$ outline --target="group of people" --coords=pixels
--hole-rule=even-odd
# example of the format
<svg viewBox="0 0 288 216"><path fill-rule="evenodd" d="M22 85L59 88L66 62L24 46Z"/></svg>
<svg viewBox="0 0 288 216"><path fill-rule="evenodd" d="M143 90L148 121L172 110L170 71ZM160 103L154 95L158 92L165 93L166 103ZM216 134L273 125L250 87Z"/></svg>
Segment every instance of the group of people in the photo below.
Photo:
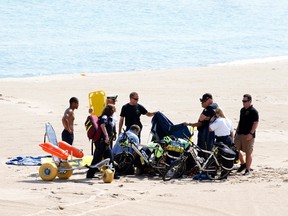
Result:
<svg viewBox="0 0 288 216"><path fill-rule="evenodd" d="M214 142L222 142L231 147L234 143L239 153L240 166L238 172L245 170L244 175L250 175L252 159L252 155L259 118L258 111L252 106L252 96L249 94L244 94L242 99L243 105L240 111L240 117L235 136L232 123L225 115L222 109L213 101L213 96L209 93L205 93L200 99L203 110L199 117L198 121L194 123L183 123L188 126L197 127L198 133L197 144L201 149L211 150ZM122 106L120 114L118 129L118 139L116 140L117 136L116 127L117 119L115 115L116 109L115 104L117 100L117 96L109 96L106 101L106 105L99 119L99 124L102 131L101 139L94 141L95 149L91 165L97 164L104 158L110 158L110 162L114 165L113 156L122 152L123 150L119 143L123 135L121 132L124 124L128 135L136 144L140 144L142 126L140 118L142 114L152 118L156 112L150 112L142 105L138 103L140 97L136 91L129 94L129 102ZM73 133L74 111L79 106L79 102L77 98L73 97L69 100L70 106L65 111L62 120L64 128L62 135L62 140L72 145L74 137ZM93 178L98 168L90 168L87 172L86 178ZM245 152L246 157L245 160L241 152ZM204 158L205 155L198 155ZM115 178L119 178L116 174ZM113 146L114 140L116 142Z"/></svg>
<svg viewBox="0 0 288 216"><path fill-rule="evenodd" d="M252 102L252 96L249 94L244 94L242 100L243 106L240 111L240 117L238 125L236 131L235 136L232 123L224 114L223 110L215 103L214 103L212 95L209 93L205 93L200 100L203 110L199 117L198 121L194 123L184 123L188 126L197 127L198 133L197 145L202 149L211 150L214 143L217 142L222 142L230 147L234 144L239 153L240 166L237 171L241 172L245 169L244 175L249 175L251 170L252 156L257 127L259 120L259 115L257 110L253 107ZM245 160L241 152L245 152L246 157ZM205 155L201 155L199 156L205 157Z"/></svg>
<svg viewBox="0 0 288 216"><path fill-rule="evenodd" d="M92 166L100 162L104 158L110 158L110 163L114 164L113 155L122 152L122 147L116 142L113 148L113 143L116 139L117 135L116 128L117 119L115 115L116 109L115 104L117 100L117 96L108 96L106 100L106 105L99 119L99 125L102 131L100 139L94 141L95 149L92 160L91 165ZM143 115L150 117L154 116L155 112L150 112L142 105L138 103L139 99L139 96L137 92L132 92L129 96L129 102L122 106L119 122L118 129L118 140L121 140L122 133L121 133L124 123L127 131L127 135L137 144L141 143L140 142L141 136L141 131L143 126L140 119L140 116ZM77 98L73 97L69 100L70 105L65 111L63 116L62 121L64 128L62 135L62 140L72 145L74 137L73 129L74 115L74 110L78 108L79 102ZM95 174L98 170L97 168L91 168L87 171L86 178L93 178ZM118 178L118 176L114 174L114 178ZM89 113L93 112L89 109Z"/></svg>

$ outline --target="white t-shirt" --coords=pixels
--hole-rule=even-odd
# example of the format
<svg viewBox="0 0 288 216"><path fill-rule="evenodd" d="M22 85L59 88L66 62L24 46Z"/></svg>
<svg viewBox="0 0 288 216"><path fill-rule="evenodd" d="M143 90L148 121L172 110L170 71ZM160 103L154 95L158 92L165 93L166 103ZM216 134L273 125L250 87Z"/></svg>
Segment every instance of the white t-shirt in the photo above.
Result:
<svg viewBox="0 0 288 216"><path fill-rule="evenodd" d="M215 135L219 137L221 136L225 136L230 135L233 130L232 123L229 119L220 117L218 117L214 122L209 125L210 129L215 132Z"/></svg>
<svg viewBox="0 0 288 216"><path fill-rule="evenodd" d="M112 123L113 127L116 126L118 120L116 115L117 114L113 113L112 118L113 119Z"/></svg>

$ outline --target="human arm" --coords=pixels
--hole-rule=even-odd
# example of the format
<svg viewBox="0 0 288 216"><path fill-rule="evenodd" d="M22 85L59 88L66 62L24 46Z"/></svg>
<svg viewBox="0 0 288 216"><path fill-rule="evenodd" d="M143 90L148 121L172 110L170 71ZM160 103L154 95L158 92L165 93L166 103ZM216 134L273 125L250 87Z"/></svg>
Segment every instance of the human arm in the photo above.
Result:
<svg viewBox="0 0 288 216"><path fill-rule="evenodd" d="M234 132L233 129L230 133L230 135L233 143L234 137Z"/></svg>
<svg viewBox="0 0 288 216"><path fill-rule="evenodd" d="M206 120L210 120L210 116L207 116L203 114L201 114L198 121L201 122L205 121Z"/></svg>
<svg viewBox="0 0 288 216"><path fill-rule="evenodd" d="M234 131L232 121L228 119L226 119L230 127L230 135L233 143L234 139Z"/></svg>
<svg viewBox="0 0 288 216"><path fill-rule="evenodd" d="M120 116L119 123L118 134L122 133L121 132L124 121L124 117Z"/></svg>
<svg viewBox="0 0 288 216"><path fill-rule="evenodd" d="M150 117L154 116L156 112L148 112L147 111L146 116Z"/></svg>
<svg viewBox="0 0 288 216"><path fill-rule="evenodd" d="M183 124L186 126L199 127L203 126L202 125L202 123L200 122L190 123L184 122Z"/></svg>
<svg viewBox="0 0 288 216"><path fill-rule="evenodd" d="M204 115L202 113L199 117L198 122L190 123L184 122L184 125L188 126L197 127L201 127L203 125L202 122L202 121L207 120L210 118Z"/></svg>
<svg viewBox="0 0 288 216"><path fill-rule="evenodd" d="M254 137L256 129L257 129L258 125L258 121L255 121L253 124L251 129L248 135L247 136L247 140L250 140Z"/></svg>
<svg viewBox="0 0 288 216"><path fill-rule="evenodd" d="M108 144L109 144L109 137L108 132L107 132L105 123L102 123L100 126L105 138L105 143Z"/></svg>
<svg viewBox="0 0 288 216"><path fill-rule="evenodd" d="M113 141L115 141L117 137L116 125L114 125L113 130Z"/></svg>

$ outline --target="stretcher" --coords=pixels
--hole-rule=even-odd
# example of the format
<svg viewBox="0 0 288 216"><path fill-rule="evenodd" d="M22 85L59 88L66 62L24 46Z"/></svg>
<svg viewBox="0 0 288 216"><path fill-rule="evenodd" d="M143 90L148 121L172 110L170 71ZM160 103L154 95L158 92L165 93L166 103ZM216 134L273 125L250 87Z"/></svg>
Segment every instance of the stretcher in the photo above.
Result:
<svg viewBox="0 0 288 216"><path fill-rule="evenodd" d="M114 178L114 174L115 170L110 163L110 159L108 158L103 160L97 164L92 166L89 164L84 164L83 166L83 161L84 155L83 151L63 141L57 142L56 134L51 124L49 122L45 124L45 128L44 143L38 145L46 152L52 155L52 160L43 162L39 169L39 175L43 181L53 181L57 177L61 179L69 179L73 173L73 170L77 169L98 168L102 172L102 176L103 182L107 183L111 183ZM48 138L48 141L45 139Z"/></svg>
<svg viewBox="0 0 288 216"><path fill-rule="evenodd" d="M91 115L95 115L99 117L101 115L104 108L106 104L106 92L102 90L98 90L98 91L91 92L88 94L89 106L90 110L91 108Z"/></svg>

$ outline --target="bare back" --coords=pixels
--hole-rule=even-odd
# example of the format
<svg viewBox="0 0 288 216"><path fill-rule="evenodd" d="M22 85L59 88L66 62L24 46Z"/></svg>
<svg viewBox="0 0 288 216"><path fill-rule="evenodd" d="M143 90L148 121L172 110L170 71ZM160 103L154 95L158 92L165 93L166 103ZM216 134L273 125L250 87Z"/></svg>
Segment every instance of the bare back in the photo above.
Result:
<svg viewBox="0 0 288 216"><path fill-rule="evenodd" d="M73 109L69 108L65 110L62 120L62 123L64 127L69 133L73 133L74 130L73 126L75 117L74 118L74 114Z"/></svg>

